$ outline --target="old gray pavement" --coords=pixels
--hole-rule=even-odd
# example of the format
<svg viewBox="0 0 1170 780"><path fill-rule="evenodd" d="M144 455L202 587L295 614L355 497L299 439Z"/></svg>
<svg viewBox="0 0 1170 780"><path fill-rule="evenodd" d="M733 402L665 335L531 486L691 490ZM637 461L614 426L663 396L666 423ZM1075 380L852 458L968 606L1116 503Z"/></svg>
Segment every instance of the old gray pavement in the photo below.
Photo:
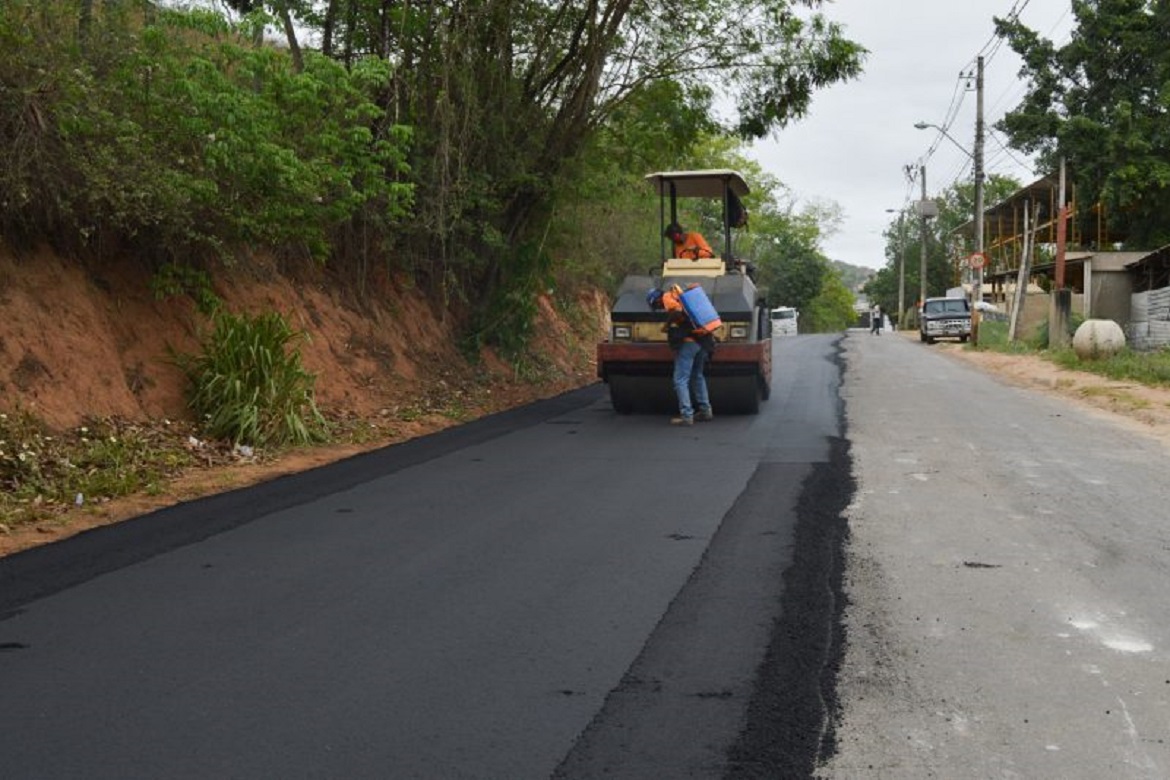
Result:
<svg viewBox="0 0 1170 780"><path fill-rule="evenodd" d="M846 575L846 653L838 684L837 753L819 767L821 778L1170 778L1170 489L1166 475L1170 456L1162 444L1066 402L1006 385L915 340L853 332L845 341L846 372L843 395L859 493L847 512L850 528Z"/></svg>

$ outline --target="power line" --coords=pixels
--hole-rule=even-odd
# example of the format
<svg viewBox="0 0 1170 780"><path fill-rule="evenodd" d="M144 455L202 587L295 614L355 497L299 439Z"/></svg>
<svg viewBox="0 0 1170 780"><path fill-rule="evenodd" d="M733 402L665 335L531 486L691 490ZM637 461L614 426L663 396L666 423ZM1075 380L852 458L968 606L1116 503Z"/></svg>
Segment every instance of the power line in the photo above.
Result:
<svg viewBox="0 0 1170 780"><path fill-rule="evenodd" d="M942 144L943 136L947 134L957 120L966 92L970 91L973 75L970 71L979 55L984 57L985 67L1001 50L1005 39L993 32L976 56L966 65L966 72L961 72L941 125L942 132L938 133L922 158L924 161L932 159ZM985 173L995 172L1000 174L1012 167L1026 171L1031 176L1037 175L1032 165L1013 153L1002 137L995 133L993 126L996 120L987 122L987 136L994 140L999 149L991 155L990 163L984 162ZM1007 111L997 111L1006 101L1016 105L1029 87L1017 79L1011 79L992 105L989 115L1002 117ZM1005 17L1008 22L1018 22L1022 14L1028 7L1032 0L1014 0ZM967 175L971 166L971 159L961 160L950 179L951 186L956 185ZM1070 11L1066 8L1049 28L1048 37L1062 24ZM948 181L947 176L940 181Z"/></svg>
<svg viewBox="0 0 1170 780"><path fill-rule="evenodd" d="M1009 146L1004 143L997 132L991 129L989 133L989 137L996 142L1004 154L1014 161L1016 165L1026 170L1033 176L1037 175L1037 171L1033 168L1031 164L1020 160L1013 152Z"/></svg>

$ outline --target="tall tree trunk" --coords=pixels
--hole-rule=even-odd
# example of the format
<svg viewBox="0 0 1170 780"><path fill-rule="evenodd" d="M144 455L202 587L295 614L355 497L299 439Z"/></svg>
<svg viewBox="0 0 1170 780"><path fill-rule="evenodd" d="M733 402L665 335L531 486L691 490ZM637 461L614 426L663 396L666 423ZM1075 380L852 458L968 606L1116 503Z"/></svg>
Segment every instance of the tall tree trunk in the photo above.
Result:
<svg viewBox="0 0 1170 780"><path fill-rule="evenodd" d="M347 2L345 32L342 56L342 60L347 69L352 66L355 54L354 49L355 31L359 15L358 4L360 0L350 0Z"/></svg>
<svg viewBox="0 0 1170 780"><path fill-rule="evenodd" d="M337 12L337 4L340 0L329 0L324 15L322 33L322 53L327 57L332 57L334 50L334 43L333 39Z"/></svg>
<svg viewBox="0 0 1170 780"><path fill-rule="evenodd" d="M293 62L295 72L299 74L304 71L304 65L303 56L297 38L295 29L287 2L280 2L278 5L278 13L281 19Z"/></svg>
<svg viewBox="0 0 1170 780"><path fill-rule="evenodd" d="M78 24L78 41L79 45L83 51L87 48L93 21L93 0L81 0L79 9Z"/></svg>

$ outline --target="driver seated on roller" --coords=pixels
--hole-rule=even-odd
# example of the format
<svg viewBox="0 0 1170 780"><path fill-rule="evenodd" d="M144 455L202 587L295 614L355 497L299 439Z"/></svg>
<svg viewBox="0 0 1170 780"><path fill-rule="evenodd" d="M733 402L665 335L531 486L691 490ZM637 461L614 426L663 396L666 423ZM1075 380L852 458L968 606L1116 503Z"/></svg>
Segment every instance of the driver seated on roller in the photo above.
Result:
<svg viewBox="0 0 1170 780"><path fill-rule="evenodd" d="M673 257L678 258L688 258L694 260L701 258L712 258L716 256L705 238L698 231L685 231L677 222L673 222L664 230L664 236L673 242Z"/></svg>

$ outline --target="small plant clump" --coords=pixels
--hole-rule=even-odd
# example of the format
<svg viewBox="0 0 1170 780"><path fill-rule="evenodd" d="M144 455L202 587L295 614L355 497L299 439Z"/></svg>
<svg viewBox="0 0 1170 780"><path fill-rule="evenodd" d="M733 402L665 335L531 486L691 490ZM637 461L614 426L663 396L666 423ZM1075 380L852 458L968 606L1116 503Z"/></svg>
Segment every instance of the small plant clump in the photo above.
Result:
<svg viewBox="0 0 1170 780"><path fill-rule="evenodd" d="M113 418L87 421L84 425L62 433L54 433L32 414L24 411L0 413L0 531L58 515L77 505L97 503L132 494L159 490L166 480L193 463L193 455L186 446L190 432L182 425L165 421L152 427Z"/></svg>
<svg viewBox="0 0 1170 780"><path fill-rule="evenodd" d="M292 329L280 314L236 315L220 311L215 314L213 331L205 341L201 355L179 355L176 360L191 382L189 404L208 436L238 444L264 446L303 445L326 440L328 433L326 421L317 408L314 396L315 377L303 369L299 352L289 346L305 335Z"/></svg>

